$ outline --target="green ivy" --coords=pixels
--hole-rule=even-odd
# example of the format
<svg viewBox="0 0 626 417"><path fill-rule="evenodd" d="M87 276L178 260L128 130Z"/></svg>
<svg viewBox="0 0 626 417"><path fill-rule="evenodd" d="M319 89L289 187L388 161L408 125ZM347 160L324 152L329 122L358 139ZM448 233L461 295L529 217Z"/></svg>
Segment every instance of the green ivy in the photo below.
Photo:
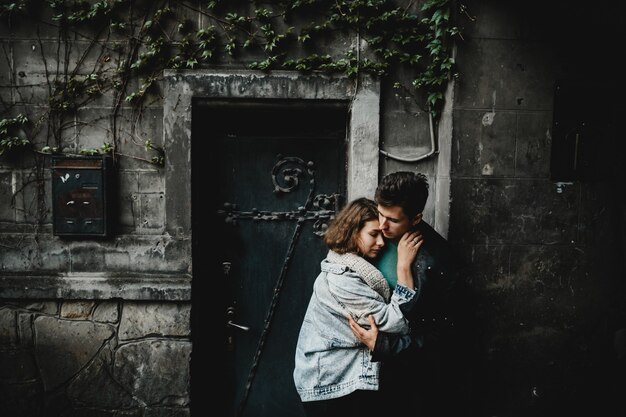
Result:
<svg viewBox="0 0 626 417"><path fill-rule="evenodd" d="M4 119L0 120L0 155L2 155L17 148L22 148L30 145L31 143L29 140L18 133L21 127L27 123L28 121L27 117L22 114L18 114L15 118Z"/></svg>
<svg viewBox="0 0 626 417"><path fill-rule="evenodd" d="M373 74L384 78L399 68L408 69L413 76L409 86L399 86L412 95L423 108L437 118L443 106L445 89L450 79L457 76L452 51L454 39L460 36L460 29L453 24L453 0L313 0L217 0L205 2L166 0L104 0L98 1L66 0L22 0L0 5L0 18L8 23L51 25L40 16L50 15L58 29L60 45L70 46L76 38L91 39L91 44L73 66L67 62L50 69L47 125L51 127L50 140L41 151L62 148L62 131L67 127L77 111L110 91L115 97L111 113L113 141L98 149L86 149L81 152L98 152L121 156L117 149L118 135L115 126L122 104L132 105L140 115L148 96L156 92L164 69L180 69L209 68L227 61L240 63L250 69L269 71L276 69L312 72L342 73L355 78L362 74ZM0 153L29 144L29 139L8 132L19 123L18 119L3 119ZM165 151L149 142L145 147L145 152L156 152L157 156L141 159L160 166L164 165ZM338 47L337 37L352 40L345 49L328 53L328 44ZM96 68L86 68L86 56L98 55ZM201 16L202 26L198 26L199 19L189 20L192 15Z"/></svg>

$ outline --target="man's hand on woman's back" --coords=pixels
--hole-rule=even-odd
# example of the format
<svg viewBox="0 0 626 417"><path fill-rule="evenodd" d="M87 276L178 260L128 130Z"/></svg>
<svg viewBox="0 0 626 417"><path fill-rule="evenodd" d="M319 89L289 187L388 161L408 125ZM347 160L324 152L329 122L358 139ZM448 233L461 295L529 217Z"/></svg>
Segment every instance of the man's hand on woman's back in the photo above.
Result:
<svg viewBox="0 0 626 417"><path fill-rule="evenodd" d="M373 351L375 346L378 333L378 329L374 319L372 315L368 315L368 320L370 324L370 329L367 329L357 324L351 316L348 316L348 320L352 331L355 335L363 344L367 346L370 351Z"/></svg>

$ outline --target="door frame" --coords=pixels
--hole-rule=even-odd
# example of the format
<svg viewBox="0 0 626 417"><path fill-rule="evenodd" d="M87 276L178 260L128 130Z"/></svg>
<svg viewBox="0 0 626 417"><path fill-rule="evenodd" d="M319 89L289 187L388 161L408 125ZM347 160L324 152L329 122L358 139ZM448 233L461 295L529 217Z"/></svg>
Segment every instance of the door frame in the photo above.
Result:
<svg viewBox="0 0 626 417"><path fill-rule="evenodd" d="M317 74L304 74L293 71L274 71L270 73L247 70L165 70L164 74L163 143L167 153L165 161L165 189L167 197L165 202L166 230L170 235L187 242L189 258L191 255L191 240L192 226L191 211L185 202L191 202L191 112L194 98L241 99L268 99L345 100L350 102L350 118L346 139L347 159L346 185L347 201L361 197L373 198L379 177L380 93L380 81L373 76L362 76L357 80L342 76L333 76Z"/></svg>
<svg viewBox="0 0 626 417"><path fill-rule="evenodd" d="M220 358L214 359L203 358L215 343L221 343L216 338L216 324L210 319L221 315L215 308L219 303L211 302L214 298L223 296L207 283L219 278L208 275L200 256L196 265L193 261L194 242L203 238L200 234L192 239L192 153L192 108L195 99L260 99L277 100L346 101L350 108L349 125L346 129L346 197L347 201L360 197L373 197L379 176L380 85L378 78L366 76L354 80L344 76L333 76L285 71L264 72L243 70L165 70L164 74L163 131L163 145L166 151L164 176L165 200L165 232L173 238L177 254L188 259L193 278L191 326L193 347L195 360L190 363L191 375L190 389L192 400L192 415L208 411L215 402L206 400L205 394L194 381L197 377L203 381L220 367ZM217 379L226 377L217 370ZM207 178L207 189L214 186ZM220 238L215 236L203 236L209 238ZM196 185L197 190L201 189L201 185ZM205 339L197 336L205 334ZM215 396L220 397L221 390Z"/></svg>

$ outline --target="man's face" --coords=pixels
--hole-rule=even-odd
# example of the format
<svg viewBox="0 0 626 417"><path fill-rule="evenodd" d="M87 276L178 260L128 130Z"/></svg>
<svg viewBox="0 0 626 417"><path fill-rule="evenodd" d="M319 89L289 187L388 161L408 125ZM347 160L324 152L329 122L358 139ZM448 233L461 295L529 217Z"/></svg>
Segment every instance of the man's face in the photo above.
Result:
<svg viewBox="0 0 626 417"><path fill-rule="evenodd" d="M400 206L392 206L386 207L379 204L378 208L380 228L385 238L394 240L398 239L414 225L420 222L422 216L421 213L411 219L405 214Z"/></svg>

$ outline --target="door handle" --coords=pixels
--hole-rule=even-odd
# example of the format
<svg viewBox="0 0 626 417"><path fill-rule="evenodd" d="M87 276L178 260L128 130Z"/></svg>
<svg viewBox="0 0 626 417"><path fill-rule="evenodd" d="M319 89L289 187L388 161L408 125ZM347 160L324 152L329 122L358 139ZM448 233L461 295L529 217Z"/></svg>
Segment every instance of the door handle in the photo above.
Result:
<svg viewBox="0 0 626 417"><path fill-rule="evenodd" d="M227 324L229 326L234 327L240 329L244 331L249 331L250 329L249 327L237 324L232 321L228 321Z"/></svg>
<svg viewBox="0 0 626 417"><path fill-rule="evenodd" d="M244 331L249 331L250 327L238 324L233 322L232 318L234 318L235 314L235 309L233 306L229 307L228 307L226 312L227 318L227 326L229 326L237 328Z"/></svg>

